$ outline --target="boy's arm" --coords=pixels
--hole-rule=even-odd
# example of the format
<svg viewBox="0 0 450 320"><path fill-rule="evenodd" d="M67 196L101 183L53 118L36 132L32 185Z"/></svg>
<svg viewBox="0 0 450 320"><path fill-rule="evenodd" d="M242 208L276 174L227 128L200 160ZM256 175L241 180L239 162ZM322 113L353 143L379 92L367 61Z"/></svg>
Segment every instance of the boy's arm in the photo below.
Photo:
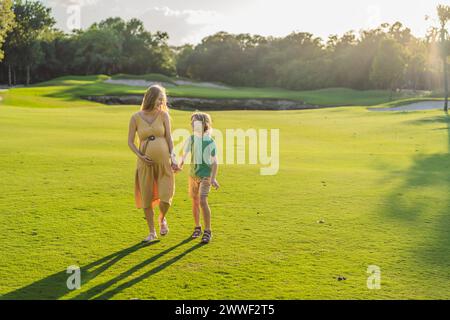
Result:
<svg viewBox="0 0 450 320"><path fill-rule="evenodd" d="M217 180L216 179L218 171L218 165L217 156L213 156L212 158L211 171L211 184L216 190L220 188L220 186Z"/></svg>
<svg viewBox="0 0 450 320"><path fill-rule="evenodd" d="M179 165L180 169L182 169L184 165L184 163L189 153L190 152L183 152L183 155L181 156Z"/></svg>
<svg viewBox="0 0 450 320"><path fill-rule="evenodd" d="M190 152L191 146L191 138L187 139L189 140L186 140L183 150L183 153L180 159L179 167L181 170L184 165L185 161L187 157Z"/></svg>

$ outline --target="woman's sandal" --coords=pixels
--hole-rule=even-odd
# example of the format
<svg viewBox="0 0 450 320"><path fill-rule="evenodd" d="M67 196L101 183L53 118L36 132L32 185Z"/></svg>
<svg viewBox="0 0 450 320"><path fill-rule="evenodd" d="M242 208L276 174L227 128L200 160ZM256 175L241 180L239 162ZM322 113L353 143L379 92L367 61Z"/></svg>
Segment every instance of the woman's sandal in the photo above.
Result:
<svg viewBox="0 0 450 320"><path fill-rule="evenodd" d="M203 234L203 236L201 242L201 243L206 244L207 244L211 241L212 235L211 231L207 230L205 230Z"/></svg>
<svg viewBox="0 0 450 320"><path fill-rule="evenodd" d="M150 233L149 236L142 241L144 243L150 243L158 239L157 234L156 236L156 232L154 233Z"/></svg>
<svg viewBox="0 0 450 320"><path fill-rule="evenodd" d="M202 237L202 228L200 227L195 227L194 231L192 235L192 238L195 239L200 237L201 235Z"/></svg>

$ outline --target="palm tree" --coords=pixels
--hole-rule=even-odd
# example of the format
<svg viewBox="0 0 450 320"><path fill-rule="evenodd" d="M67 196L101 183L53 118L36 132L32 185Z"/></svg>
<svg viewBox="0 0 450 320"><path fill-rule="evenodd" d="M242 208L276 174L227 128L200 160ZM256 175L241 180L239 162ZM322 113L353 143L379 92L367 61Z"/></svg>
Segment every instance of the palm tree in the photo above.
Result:
<svg viewBox="0 0 450 320"><path fill-rule="evenodd" d="M444 84L445 98L445 104L444 109L447 113L448 109L448 95L449 97L448 88L448 72L447 57L449 53L448 48L447 39L448 33L446 29L446 25L450 20L450 6L446 5L440 5L437 7L437 11L440 24L440 36L442 53L443 65Z"/></svg>

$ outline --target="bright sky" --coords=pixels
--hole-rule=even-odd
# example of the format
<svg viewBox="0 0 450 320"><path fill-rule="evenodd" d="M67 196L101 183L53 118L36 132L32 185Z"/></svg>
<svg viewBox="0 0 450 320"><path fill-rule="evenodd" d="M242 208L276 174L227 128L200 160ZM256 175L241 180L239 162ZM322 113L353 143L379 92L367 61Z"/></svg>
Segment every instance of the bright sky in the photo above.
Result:
<svg viewBox="0 0 450 320"><path fill-rule="evenodd" d="M332 34L342 34L347 31L377 26L381 23L400 21L410 28L417 36L423 36L433 21L425 21L425 15L435 17L436 5L441 4L450 4L450 0L290 0L127 0L40 0L52 8L59 27L66 31L74 27L86 28L93 23L112 16L119 16L126 19L134 17L141 19L150 31L162 30L170 34L170 44L179 45L187 42L196 43L206 36L222 30L234 33L248 33L264 35L283 36L293 31L306 31L325 38Z"/></svg>

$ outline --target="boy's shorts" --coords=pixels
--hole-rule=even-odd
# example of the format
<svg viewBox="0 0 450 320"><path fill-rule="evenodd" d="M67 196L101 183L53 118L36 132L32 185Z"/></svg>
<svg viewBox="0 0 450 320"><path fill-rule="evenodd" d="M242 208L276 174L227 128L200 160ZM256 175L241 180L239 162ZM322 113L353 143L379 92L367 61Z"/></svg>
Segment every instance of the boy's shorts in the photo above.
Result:
<svg viewBox="0 0 450 320"><path fill-rule="evenodd" d="M211 178L209 177L194 177L190 176L189 179L189 194L191 198L200 197L207 197L211 189Z"/></svg>

